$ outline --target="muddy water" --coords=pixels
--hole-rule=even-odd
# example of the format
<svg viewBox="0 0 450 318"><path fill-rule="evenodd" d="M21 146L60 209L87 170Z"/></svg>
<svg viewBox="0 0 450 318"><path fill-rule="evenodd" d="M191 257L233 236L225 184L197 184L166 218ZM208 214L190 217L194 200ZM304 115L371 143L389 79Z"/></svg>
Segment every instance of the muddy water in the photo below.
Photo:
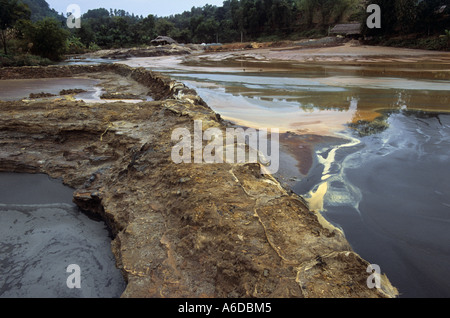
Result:
<svg viewBox="0 0 450 318"><path fill-rule="evenodd" d="M449 65L437 62L377 63L362 65L323 65L294 63L287 67L285 63L269 66L265 63L248 63L224 61L182 64L171 58L169 62L159 59L151 63L143 58L124 62L131 65L137 64L167 73L193 87L208 104L225 119L240 125L258 128L280 128L282 155L278 177L307 200L311 208L320 211L331 222L343 230L355 251L372 263L379 265L404 297L450 297L450 194L450 82L448 78Z"/></svg>
<svg viewBox="0 0 450 318"><path fill-rule="evenodd" d="M142 102L142 100L152 101L152 98L145 93L135 97L126 99L116 98L112 95L106 99L102 98L103 94L109 92L104 86L108 87L109 82L114 81L115 85L120 85L122 90L129 89L132 85L129 81L125 80L120 81L120 78L100 78L75 77L71 78L49 78L27 79L0 80L0 100L7 101L36 99L30 98L30 94L35 94L44 93L54 95L52 96L44 96L41 98L50 99L55 99L66 98L78 100L88 103L103 103L120 101L134 103ZM63 95L59 94L64 90L70 90L79 89L83 91L75 94Z"/></svg>
<svg viewBox="0 0 450 318"><path fill-rule="evenodd" d="M0 173L0 298L110 298L119 297L125 289L125 283L120 272L116 267L108 231L104 223L90 219L72 203L73 190L63 186L61 182L51 179L45 175L36 175L5 173ZM67 272L67 267L73 263L80 267L80 288L68 288L67 281L72 272Z"/></svg>
<svg viewBox="0 0 450 318"><path fill-rule="evenodd" d="M449 184L450 140L449 101L450 95L449 66L440 60L416 61L369 61L345 64L329 63L268 62L248 63L246 59L208 60L183 64L181 57L134 58L123 62L132 66L142 66L166 73L193 87L208 104L225 119L243 126L259 128L279 128L281 147L280 170L277 177L306 199L312 209L320 211L331 222L342 229L356 252L372 263L380 265L382 271L400 291L402 297L450 297L450 249L450 188Z"/></svg>

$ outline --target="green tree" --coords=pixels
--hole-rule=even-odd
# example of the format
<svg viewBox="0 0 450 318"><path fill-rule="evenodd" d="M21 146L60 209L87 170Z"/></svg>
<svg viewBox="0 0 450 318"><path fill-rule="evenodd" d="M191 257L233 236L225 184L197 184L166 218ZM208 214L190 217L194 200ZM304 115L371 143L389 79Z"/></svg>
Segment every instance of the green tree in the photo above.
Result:
<svg viewBox="0 0 450 318"><path fill-rule="evenodd" d="M66 46L66 42L70 33L62 28L60 22L52 18L44 18L44 19L35 23L27 30L26 35L27 39L33 44L31 51L32 53L49 59L55 61L59 60L65 52Z"/></svg>
<svg viewBox="0 0 450 318"><path fill-rule="evenodd" d="M108 18L113 15L111 14L110 16L110 11L104 8L97 8L99 9L94 9L88 10L84 15L83 13L82 19L97 19Z"/></svg>
<svg viewBox="0 0 450 318"><path fill-rule="evenodd" d="M219 26L219 23L212 18L208 18L208 19L202 21L197 27L195 31L194 41L198 42L206 42L206 43L210 42L215 42Z"/></svg>
<svg viewBox="0 0 450 318"><path fill-rule="evenodd" d="M156 21L155 26L155 27L157 35L162 36L170 36L173 31L174 31L175 27L174 23L169 21L169 20L164 18L160 18Z"/></svg>
<svg viewBox="0 0 450 318"><path fill-rule="evenodd" d="M92 28L91 24L86 21L82 20L82 27L74 30L75 36L75 37L79 38L82 43L86 46L88 46L92 43L97 43L96 34L92 29Z"/></svg>
<svg viewBox="0 0 450 318"><path fill-rule="evenodd" d="M230 5L231 17L232 15L233 28L236 29L239 33L241 37L241 41L243 40L244 26L244 15L243 8L239 0L231 0Z"/></svg>
<svg viewBox="0 0 450 318"><path fill-rule="evenodd" d="M112 36L113 45L116 47L124 47L128 45L132 40L130 34L129 29L130 31L130 26L126 18L120 10L116 13L119 15L112 17L113 24L112 22L112 27L109 32Z"/></svg>
<svg viewBox="0 0 450 318"><path fill-rule="evenodd" d="M444 31L445 35L444 33L443 37L446 42L448 50L449 48L450 50L450 30L447 30L447 29Z"/></svg>
<svg viewBox="0 0 450 318"><path fill-rule="evenodd" d="M317 1L315 0L299 0L298 2L298 6L301 12L302 12L302 16L305 23L308 27L312 26L314 17L314 13L317 5Z"/></svg>
<svg viewBox="0 0 450 318"><path fill-rule="evenodd" d="M80 54L85 53L86 47L86 45L82 42L80 38L73 35L71 35L66 41L66 49L69 54Z"/></svg>
<svg viewBox="0 0 450 318"><path fill-rule="evenodd" d="M27 6L17 0L0 0L0 35L5 55L8 55L7 48L7 29L12 28L16 22L20 19L29 19L31 14Z"/></svg>
<svg viewBox="0 0 450 318"><path fill-rule="evenodd" d="M82 27L76 31L77 35L85 45L90 45L90 43L95 43L102 47L108 47L112 46L113 42L113 37L112 33L113 25L112 17L109 11L103 8L88 10L81 18Z"/></svg>
<svg viewBox="0 0 450 318"><path fill-rule="evenodd" d="M355 5L354 0L298 0L297 4L302 16L305 23L308 27L312 26L315 17L321 18L319 23L323 26L326 26L337 23L343 17L347 10L351 8Z"/></svg>
<svg viewBox="0 0 450 318"><path fill-rule="evenodd" d="M148 44L156 35L155 27L156 23L156 18L152 15L151 14L141 20L135 25L135 29L134 33L136 37L134 41L137 43L144 44L142 43Z"/></svg>
<svg viewBox="0 0 450 318"><path fill-rule="evenodd" d="M66 21L66 20L63 15L58 14L58 12L53 9L50 9L49 4L44 0L21 0L21 2L27 6L30 10L31 14L30 17L31 21L35 22L41 20L46 17L51 17L61 21L62 22Z"/></svg>
<svg viewBox="0 0 450 318"><path fill-rule="evenodd" d="M395 10L397 18L397 24L396 26L397 30L404 34L408 33L412 31L415 25L417 17L418 11L417 0L396 0L395 3Z"/></svg>

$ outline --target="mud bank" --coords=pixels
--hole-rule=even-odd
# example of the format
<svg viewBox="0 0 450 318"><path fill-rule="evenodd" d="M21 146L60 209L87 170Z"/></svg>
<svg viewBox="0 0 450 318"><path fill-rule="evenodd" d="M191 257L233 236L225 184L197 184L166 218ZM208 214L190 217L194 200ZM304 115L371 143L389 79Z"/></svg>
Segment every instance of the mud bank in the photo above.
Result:
<svg viewBox="0 0 450 318"><path fill-rule="evenodd" d="M108 103L88 103L70 100L0 101L0 171L45 173L76 189L73 200L81 209L100 215L110 227L114 235L112 250L127 282L123 297L396 297L398 293L383 274L381 289L368 289L367 283L369 263L353 252L342 232L330 225L320 214L311 212L300 197L282 188L277 180L270 176L260 174L260 164L175 164L171 159L172 131L176 128L194 129L194 120L202 120L204 130L213 127L225 129L226 125L193 90L158 73L121 65L110 64L97 66L65 66L13 68L0 68L0 79L72 77L95 73L113 73L146 86L154 101L135 103L116 102Z"/></svg>

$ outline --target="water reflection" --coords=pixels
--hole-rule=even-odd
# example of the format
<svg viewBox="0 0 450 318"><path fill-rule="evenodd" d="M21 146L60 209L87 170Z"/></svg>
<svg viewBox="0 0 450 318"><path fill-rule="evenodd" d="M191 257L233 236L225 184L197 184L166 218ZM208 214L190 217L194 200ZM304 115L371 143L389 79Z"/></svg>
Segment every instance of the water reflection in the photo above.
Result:
<svg viewBox="0 0 450 318"><path fill-rule="evenodd" d="M447 270L450 266L450 193L448 165L450 161L449 81L438 79L445 71L433 78L428 71L422 78L417 65L412 69L394 69L385 77L379 77L384 65L367 67L343 66L314 68L305 66L306 74L292 71L286 73L266 72L231 72L192 72L188 74L180 71L168 72L197 90L204 100L225 119L250 127L279 127L281 132L280 141L285 154L295 157L297 172L282 166L283 173L290 173L291 187L307 200L311 208L322 212L329 221L342 228L353 248L366 259L379 265L404 297L450 297L450 275ZM412 75L409 77L392 77L393 73ZM437 67L433 65L422 65L423 70ZM360 76L365 73L377 76Z"/></svg>
<svg viewBox="0 0 450 318"><path fill-rule="evenodd" d="M449 100L450 82L439 80L415 80L405 84L403 79L393 79L342 77L308 79L295 77L301 75L292 73L283 77L276 77L274 73L262 74L184 73L176 72L171 74L196 89L212 108L221 114L224 118L242 125L254 127L278 127L282 131L289 131L298 133L331 134L337 133L350 123L355 124L362 121L372 121L383 116L383 111L397 109L448 111ZM371 81L381 83L373 88L369 87ZM210 83L217 84L213 87Z"/></svg>

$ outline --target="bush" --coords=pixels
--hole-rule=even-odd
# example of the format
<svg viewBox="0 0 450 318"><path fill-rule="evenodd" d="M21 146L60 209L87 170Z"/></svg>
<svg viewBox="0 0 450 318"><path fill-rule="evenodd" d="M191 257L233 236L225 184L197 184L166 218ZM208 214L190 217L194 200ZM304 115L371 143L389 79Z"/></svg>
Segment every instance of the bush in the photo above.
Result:
<svg viewBox="0 0 450 318"><path fill-rule="evenodd" d="M86 52L86 48L84 44L81 42L80 38L74 36L70 36L66 41L66 53L71 54L81 54Z"/></svg>
<svg viewBox="0 0 450 318"><path fill-rule="evenodd" d="M91 42L89 45L88 50L92 52L101 50L101 47L99 46L95 43Z"/></svg>
<svg viewBox="0 0 450 318"><path fill-rule="evenodd" d="M27 40L32 43L31 52L36 55L55 61L61 60L62 56L66 51L66 42L69 36L69 32L61 28L60 24L57 20L50 18L46 18L33 24L25 31Z"/></svg>

